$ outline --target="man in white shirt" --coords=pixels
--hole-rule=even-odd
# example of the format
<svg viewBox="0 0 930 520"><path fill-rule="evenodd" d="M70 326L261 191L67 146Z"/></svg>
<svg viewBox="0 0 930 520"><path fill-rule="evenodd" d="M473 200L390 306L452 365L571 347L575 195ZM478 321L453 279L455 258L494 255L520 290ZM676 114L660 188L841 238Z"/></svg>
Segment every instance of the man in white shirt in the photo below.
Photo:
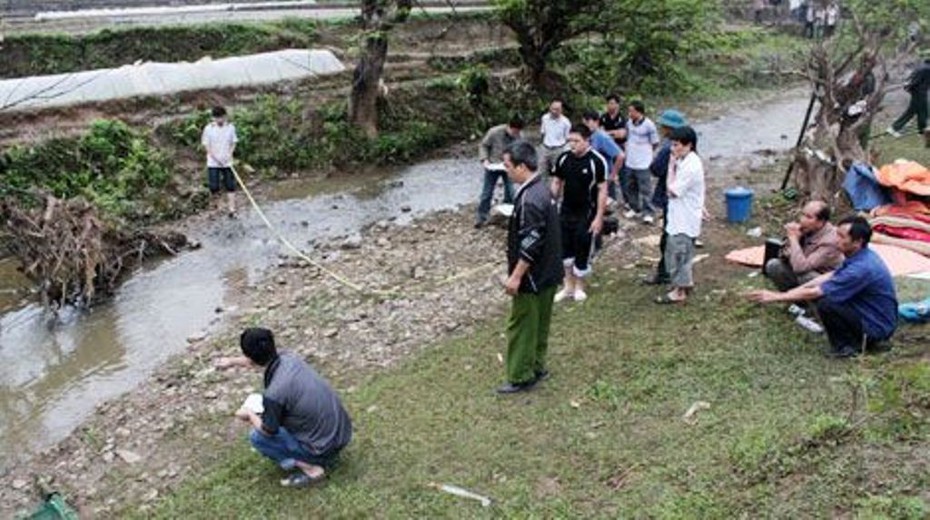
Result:
<svg viewBox="0 0 930 520"><path fill-rule="evenodd" d="M656 150L660 142L658 131L655 125L645 114L644 104L638 100L630 103L628 109L627 134L625 168L621 181L621 186L630 209L624 216L628 218L634 218L641 215L644 223L649 224L654 223L655 208L652 202L652 184L650 167Z"/></svg>
<svg viewBox="0 0 930 520"><path fill-rule="evenodd" d="M540 130L543 148L542 153L544 161L540 170L546 177L553 171L556 160L567 148L568 135L572 125L569 119L563 115L563 103L561 99L555 98L550 103L548 112L542 116Z"/></svg>
<svg viewBox="0 0 930 520"><path fill-rule="evenodd" d="M705 194L705 185L703 165L696 151L697 139L695 131L688 125L673 130L669 138L671 142L671 152L674 159L670 166L667 179L668 203L666 230L669 236L665 255L665 259L671 281L671 292L656 299L656 303L667 304L684 302L693 288L693 273L692 264L695 250L694 241L700 236Z"/></svg>
<svg viewBox="0 0 930 520"><path fill-rule="evenodd" d="M233 163L233 155L238 139L234 125L228 122L226 109L221 106L215 106L211 112L213 121L204 128L201 142L206 151L208 175L208 184L211 194L217 194L222 188L227 192L228 212L230 218L235 218L235 196L236 182L231 168Z"/></svg>

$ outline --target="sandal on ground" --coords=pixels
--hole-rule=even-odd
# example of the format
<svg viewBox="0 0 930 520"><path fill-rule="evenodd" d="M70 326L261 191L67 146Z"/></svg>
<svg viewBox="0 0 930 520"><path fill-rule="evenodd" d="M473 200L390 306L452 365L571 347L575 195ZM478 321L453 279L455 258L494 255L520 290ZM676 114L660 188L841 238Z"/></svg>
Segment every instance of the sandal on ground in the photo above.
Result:
<svg viewBox="0 0 930 520"><path fill-rule="evenodd" d="M663 295L656 298L655 301L656 304L683 304L687 299L672 299L667 295Z"/></svg>
<svg viewBox="0 0 930 520"><path fill-rule="evenodd" d="M320 475L317 477L311 477L302 471L298 471L281 480L281 484L283 487L294 488L303 488L318 484L325 480L325 473Z"/></svg>

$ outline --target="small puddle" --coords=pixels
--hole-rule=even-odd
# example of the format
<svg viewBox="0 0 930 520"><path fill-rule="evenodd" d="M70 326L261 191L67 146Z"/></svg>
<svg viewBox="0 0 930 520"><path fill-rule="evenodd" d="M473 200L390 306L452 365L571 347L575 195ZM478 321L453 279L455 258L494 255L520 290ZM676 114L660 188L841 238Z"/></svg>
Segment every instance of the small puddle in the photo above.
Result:
<svg viewBox="0 0 930 520"><path fill-rule="evenodd" d="M64 438L91 413L98 404L131 390L170 357L184 350L188 336L215 328L221 320L214 309L225 305L233 286L257 283L260 273L285 252L251 209L234 221L221 217L185 232L204 247L144 268L125 283L112 301L87 312L64 310L55 326L37 304L22 300L26 284L10 261L0 261L0 310L5 312L0 318L0 468L16 456L49 446ZM282 183L274 188L263 205L270 221L294 243L310 252L314 243L357 233L367 225L386 219L402 223L438 210L453 209L476 200L482 178L474 156L430 161L381 176L367 173L334 181L316 179ZM699 133L699 149L704 157L744 157L760 149L782 150L793 144L808 99L799 89L753 106L734 107L716 119L695 126Z"/></svg>

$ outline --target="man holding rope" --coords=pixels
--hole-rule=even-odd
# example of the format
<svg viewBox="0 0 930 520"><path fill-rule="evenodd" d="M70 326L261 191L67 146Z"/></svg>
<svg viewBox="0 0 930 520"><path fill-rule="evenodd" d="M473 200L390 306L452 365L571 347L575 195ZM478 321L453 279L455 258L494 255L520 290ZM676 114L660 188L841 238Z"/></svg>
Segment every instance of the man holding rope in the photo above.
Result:
<svg viewBox="0 0 930 520"><path fill-rule="evenodd" d="M211 194L216 195L222 188L227 192L228 214L230 218L234 218L236 213L235 200L236 181L232 172L233 154L238 141L235 126L227 121L227 110L221 106L215 106L211 112L213 120L203 130L201 142L206 151L207 158L208 184Z"/></svg>

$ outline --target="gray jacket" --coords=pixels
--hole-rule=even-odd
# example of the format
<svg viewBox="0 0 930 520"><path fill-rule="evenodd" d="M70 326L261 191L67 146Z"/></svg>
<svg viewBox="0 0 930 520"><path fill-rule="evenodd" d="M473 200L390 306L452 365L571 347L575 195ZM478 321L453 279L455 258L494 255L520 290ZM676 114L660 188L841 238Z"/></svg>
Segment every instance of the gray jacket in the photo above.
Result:
<svg viewBox="0 0 930 520"><path fill-rule="evenodd" d="M479 148L479 161L489 160L491 162L502 162L502 157L503 153L510 144L522 137L522 132L516 138L510 135L507 124L504 124L495 126L488 130L481 142Z"/></svg>

